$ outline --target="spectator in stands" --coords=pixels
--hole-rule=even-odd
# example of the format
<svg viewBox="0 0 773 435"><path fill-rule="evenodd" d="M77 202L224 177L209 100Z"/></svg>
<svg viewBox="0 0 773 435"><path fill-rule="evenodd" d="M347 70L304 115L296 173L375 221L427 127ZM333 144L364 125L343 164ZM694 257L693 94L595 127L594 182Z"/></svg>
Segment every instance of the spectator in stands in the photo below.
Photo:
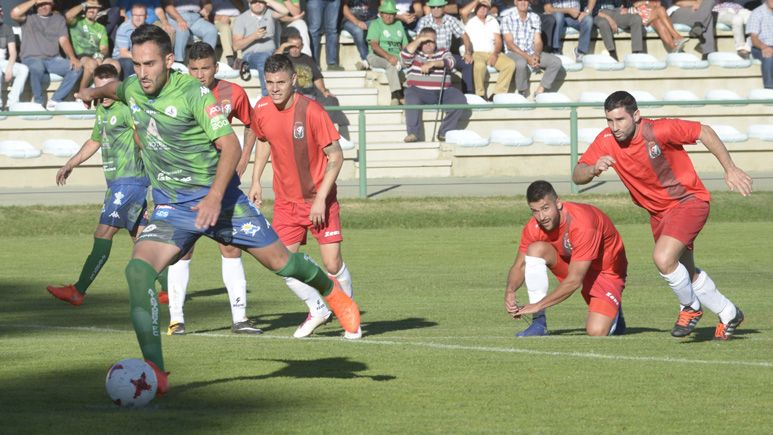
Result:
<svg viewBox="0 0 773 435"><path fill-rule="evenodd" d="M593 12L594 19L594 23L602 37L604 45L612 58L618 61L618 58L614 36L618 29L622 29L630 33L631 37L631 45L633 53L640 53L644 52L644 28L641 17L637 14L629 14L629 7L622 7L622 0L597 0L595 8Z"/></svg>
<svg viewBox="0 0 773 435"><path fill-rule="evenodd" d="M186 52L186 47L192 34L200 38L214 48L217 48L218 34L216 27L208 21L213 7L210 0L162 0L168 19L176 33L174 44L174 52L175 62L184 63Z"/></svg>
<svg viewBox="0 0 773 435"><path fill-rule="evenodd" d="M300 0L284 0L284 6L288 8L289 14L284 16L280 20L282 29L281 36L288 35L291 33L285 32L289 29L293 30L300 35L303 41L303 47L302 52L310 57L314 56L311 50L311 43L308 26L305 20L305 12L301 9Z"/></svg>
<svg viewBox="0 0 773 435"><path fill-rule="evenodd" d="M222 49L220 61L230 66L233 62L235 54L233 50L231 25L236 17L246 10L244 3L240 0L213 0L214 24L218 32Z"/></svg>
<svg viewBox="0 0 773 435"><path fill-rule="evenodd" d="M109 45L106 27L96 21L97 15L102 7L97 0L90 0L74 6L65 13L65 19L68 26L71 43L75 54L79 60L82 73L80 84L81 89L89 86L93 77L94 71L105 59L108 55ZM119 67L117 61L114 66Z"/></svg>
<svg viewBox="0 0 773 435"><path fill-rule="evenodd" d="M369 68L367 58L369 53L368 44L366 38L369 25L378 18L378 0L343 0L343 18L344 16L343 28L351 34L358 51L360 59L356 64L357 70L365 70Z"/></svg>
<svg viewBox="0 0 773 435"><path fill-rule="evenodd" d="M454 55L454 68L462 73L463 93L474 93L474 88L472 66L473 61L472 56L473 49L469 36L465 33L464 28L460 20L449 15L445 14L444 8L447 4L447 0L429 0L426 5L430 10L429 14L424 16L419 20L418 27L420 29L430 27L436 31L436 37L437 49L442 50L451 51L453 38L461 38L465 51L464 56L458 55Z"/></svg>
<svg viewBox="0 0 773 435"><path fill-rule="evenodd" d="M543 51L547 53L553 53L553 48L555 45L553 40L556 24L556 20L553 15L545 12L545 4L550 2L550 0L530 0L529 11L538 15L540 19L542 28L541 33L541 39L543 43ZM517 9L513 6L512 13L517 13Z"/></svg>
<svg viewBox="0 0 773 435"><path fill-rule="evenodd" d="M169 36L174 45L176 34L175 29L169 21L162 5L162 0L119 0L120 14L125 18L124 22L131 21L132 13L132 7L135 5L141 5L145 7L146 12L145 23L152 24L162 28Z"/></svg>
<svg viewBox="0 0 773 435"><path fill-rule="evenodd" d="M732 0L718 0L712 11L717 14L717 22L727 25L731 27L736 50L738 55L744 59L749 59L751 47L750 39L746 37L745 27L751 15L751 10L747 9L740 4Z"/></svg>
<svg viewBox="0 0 773 435"><path fill-rule="evenodd" d="M296 74L296 80L295 87L296 91L318 102L324 107L336 106L340 105L338 98L326 87L323 76L319 68L310 56L302 53L303 43L301 36L296 33L287 36L287 41L281 44L276 50L275 54L286 54L292 63ZM332 122L338 126L339 132L344 138L349 139L348 127L350 123L343 111L329 111L328 113Z"/></svg>
<svg viewBox="0 0 773 435"><path fill-rule="evenodd" d="M129 19L121 24L116 31L116 35L112 57L118 61L120 65L119 71L121 72L123 80L134 74L134 70L131 55L131 33L138 27L146 22L147 10L145 6L141 4L136 4L131 7L130 11Z"/></svg>
<svg viewBox="0 0 773 435"><path fill-rule="evenodd" d="M437 32L429 26L421 29L416 39L406 45L401 54L402 65L406 70L406 78L405 100L407 105L466 104L466 99L462 93L451 85L451 72L454 66L454 57L447 49L437 49ZM407 135L404 139L406 143L424 141L424 129L421 110L406 110L406 119ZM456 129L459 122L470 111L462 109L453 109L446 112L437 134L437 141L445 141L446 132Z"/></svg>
<svg viewBox="0 0 773 435"><path fill-rule="evenodd" d="M18 102L26 82L29 71L26 65L17 62L18 58L18 51L15 37L11 25L3 24L3 11L0 7L0 70L3 72L0 76L0 109L3 105L2 94L8 84L12 82L11 88L8 94L7 103L9 108Z"/></svg>
<svg viewBox="0 0 773 435"><path fill-rule="evenodd" d="M425 15L423 8L423 1L419 0L397 0L395 3L397 10L396 19L402 23L405 30L407 31L416 32L418 29L418 20Z"/></svg>
<svg viewBox="0 0 773 435"><path fill-rule="evenodd" d="M554 16L556 23L553 36L553 53L562 54L563 42L567 26L579 30L578 45L574 52L576 62L582 62L583 56L589 53L591 37L591 33L593 26L593 18L591 13L595 5L596 0L588 0L586 8L581 8L580 0L553 0L549 3L544 4L545 12Z"/></svg>
<svg viewBox="0 0 773 435"><path fill-rule="evenodd" d="M233 48L242 51L243 60L247 62L251 68L258 70L261 86L261 92L263 96L268 95L264 74L264 67L266 60L276 51L276 43L274 37L276 30L276 20L288 14L288 9L280 2L276 0L249 0L249 9L238 16L234 21L232 27Z"/></svg>
<svg viewBox="0 0 773 435"><path fill-rule="evenodd" d="M563 68L561 61L557 56L543 51L540 27L540 18L534 13L529 11L529 0L515 0L518 14L510 14L502 20L502 30L507 54L516 64L515 80L517 92L526 97L530 95L529 80L532 71L545 70L539 86L535 92L535 96L547 90L558 90L553 88L559 75Z"/></svg>
<svg viewBox="0 0 773 435"><path fill-rule="evenodd" d="M502 38L499 23L493 16L489 15L490 3L486 0L474 0L464 9L473 4L474 15L465 23L465 32L469 36L473 50L473 76L476 95L487 98L486 85L486 81L488 74L487 66L495 68L499 73L493 93L487 99L493 100L493 96L498 93L507 93L515 70L515 62L504 54Z"/></svg>
<svg viewBox="0 0 773 435"><path fill-rule="evenodd" d="M371 68L384 68L391 95L391 105L398 105L402 103L403 91L400 75L401 67L399 58L401 51L408 41L402 22L396 21L396 14L397 10L395 4L392 0L384 0L379 9L379 18L370 24L367 35L367 39L370 45L370 53L367 58Z"/></svg>
<svg viewBox="0 0 773 435"><path fill-rule="evenodd" d="M672 23L679 23L691 26L689 34L691 38L699 38L700 42L699 48L705 60L711 52L716 51L716 34L714 13L713 15L712 10L715 2L708 0L676 0L673 4L679 8L674 10L670 16Z"/></svg>
<svg viewBox="0 0 773 435"><path fill-rule="evenodd" d="M340 71L344 69L338 64L338 19L341 8L341 0L306 0L306 19L311 37L313 58L319 65L321 61L321 37L324 26L325 40L326 45L325 48L327 68L328 71Z"/></svg>
<svg viewBox="0 0 773 435"><path fill-rule="evenodd" d="M49 0L28 0L14 7L10 16L21 25L24 41L21 47L21 60L29 69L33 101L42 105L44 101L43 84L49 80L48 74L53 73L63 77L62 81L45 108L52 110L58 102L63 101L77 83L81 73L80 63L74 52L70 42L64 17L57 12L53 12L53 3ZM67 57L67 60L59 55L60 46ZM35 12L30 12L35 5Z"/></svg>
<svg viewBox="0 0 773 435"><path fill-rule="evenodd" d="M689 39L682 36L675 29L665 9L658 0L639 0L634 2L632 7L628 10L630 14L637 14L641 17L643 26L651 26L659 37L667 50L671 53L682 52Z"/></svg>
<svg viewBox="0 0 773 435"><path fill-rule="evenodd" d="M773 0L766 0L763 4L753 10L747 26L747 31L751 34L752 48L752 56L762 62L761 66L763 83L764 87L768 89L773 89Z"/></svg>

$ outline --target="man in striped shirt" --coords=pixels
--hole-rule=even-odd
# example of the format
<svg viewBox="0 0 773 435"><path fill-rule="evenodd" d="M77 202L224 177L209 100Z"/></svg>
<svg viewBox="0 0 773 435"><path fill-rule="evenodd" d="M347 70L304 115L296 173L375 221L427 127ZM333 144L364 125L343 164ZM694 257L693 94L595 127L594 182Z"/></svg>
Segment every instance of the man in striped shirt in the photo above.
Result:
<svg viewBox="0 0 773 435"><path fill-rule="evenodd" d="M437 35L435 30L429 27L424 27L420 32L416 39L405 46L401 53L402 64L406 74L405 100L407 105L428 104L466 104L466 98L459 90L451 86L451 80L448 72L454 68L454 56L446 49L437 49L436 41ZM424 133L421 110L406 110L406 119L407 135L403 141L407 142L416 142L424 139ZM444 141L447 132L456 128L462 116L469 111L461 109L454 109L446 112L438 131L437 140Z"/></svg>

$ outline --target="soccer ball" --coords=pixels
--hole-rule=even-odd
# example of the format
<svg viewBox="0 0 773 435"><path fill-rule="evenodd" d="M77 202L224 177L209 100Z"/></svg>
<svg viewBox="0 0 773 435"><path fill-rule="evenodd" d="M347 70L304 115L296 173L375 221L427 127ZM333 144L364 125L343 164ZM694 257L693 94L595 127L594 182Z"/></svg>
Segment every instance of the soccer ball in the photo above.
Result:
<svg viewBox="0 0 773 435"><path fill-rule="evenodd" d="M157 389L157 379L154 370L145 361L135 358L131 358L121 360L113 365L108 372L106 378L106 391L111 400L118 406L129 408L142 407L146 405L155 397Z"/></svg>

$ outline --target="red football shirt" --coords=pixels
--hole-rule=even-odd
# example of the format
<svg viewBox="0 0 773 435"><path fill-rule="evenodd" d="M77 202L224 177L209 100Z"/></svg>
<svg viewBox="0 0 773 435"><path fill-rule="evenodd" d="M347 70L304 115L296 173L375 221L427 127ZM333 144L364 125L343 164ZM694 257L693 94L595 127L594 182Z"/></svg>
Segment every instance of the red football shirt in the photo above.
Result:
<svg viewBox="0 0 773 435"><path fill-rule="evenodd" d="M270 143L273 172L273 189L277 199L299 203L312 201L323 179L328 161L323 149L341 137L323 107L314 101L296 92L292 105L280 112L269 97L263 97L256 103L251 126L258 139ZM296 122L295 109L301 99L306 99L308 104L304 120ZM329 195L334 195L336 191L334 186ZM296 141L306 145L296 147ZM313 183L305 183L308 179Z"/></svg>
<svg viewBox="0 0 773 435"><path fill-rule="evenodd" d="M544 241L550 243L556 250L559 256L567 263L574 261L591 261L590 269L622 278L626 278L627 270L627 260L622 238L609 217L596 207L586 204L567 202L563 202L560 226L548 232L542 229L534 217L530 218L522 231L519 251L524 255L529 245L538 241Z"/></svg>
<svg viewBox="0 0 773 435"><path fill-rule="evenodd" d="M235 117L241 121L246 127L250 127L252 109L247 95L242 87L234 83L223 80L218 80L212 92L223 114L226 115L229 122Z"/></svg>
<svg viewBox="0 0 773 435"><path fill-rule="evenodd" d="M620 146L609 128L601 132L578 162L593 166L601 156L611 155L617 163L613 167L628 190L634 202L652 214L657 214L669 209L689 198L698 198L705 201L710 201L710 194L699 178L683 145L696 143L700 135L701 123L676 119L661 119L655 120L642 118L639 130L626 149Z"/></svg>

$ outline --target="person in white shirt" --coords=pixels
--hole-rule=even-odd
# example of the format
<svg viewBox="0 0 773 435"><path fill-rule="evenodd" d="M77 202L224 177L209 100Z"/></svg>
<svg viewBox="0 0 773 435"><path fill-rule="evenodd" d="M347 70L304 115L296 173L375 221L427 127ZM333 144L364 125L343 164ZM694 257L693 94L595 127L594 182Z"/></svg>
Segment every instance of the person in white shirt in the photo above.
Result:
<svg viewBox="0 0 773 435"><path fill-rule="evenodd" d="M473 79L476 95L486 98L486 84L488 76L487 66L494 67L499 73L493 93L487 98L493 101L493 95L501 93L507 93L515 71L515 62L504 54L502 38L498 21L489 14L491 6L488 0L473 0L474 5L474 15L465 23L465 31L470 38L473 50Z"/></svg>

